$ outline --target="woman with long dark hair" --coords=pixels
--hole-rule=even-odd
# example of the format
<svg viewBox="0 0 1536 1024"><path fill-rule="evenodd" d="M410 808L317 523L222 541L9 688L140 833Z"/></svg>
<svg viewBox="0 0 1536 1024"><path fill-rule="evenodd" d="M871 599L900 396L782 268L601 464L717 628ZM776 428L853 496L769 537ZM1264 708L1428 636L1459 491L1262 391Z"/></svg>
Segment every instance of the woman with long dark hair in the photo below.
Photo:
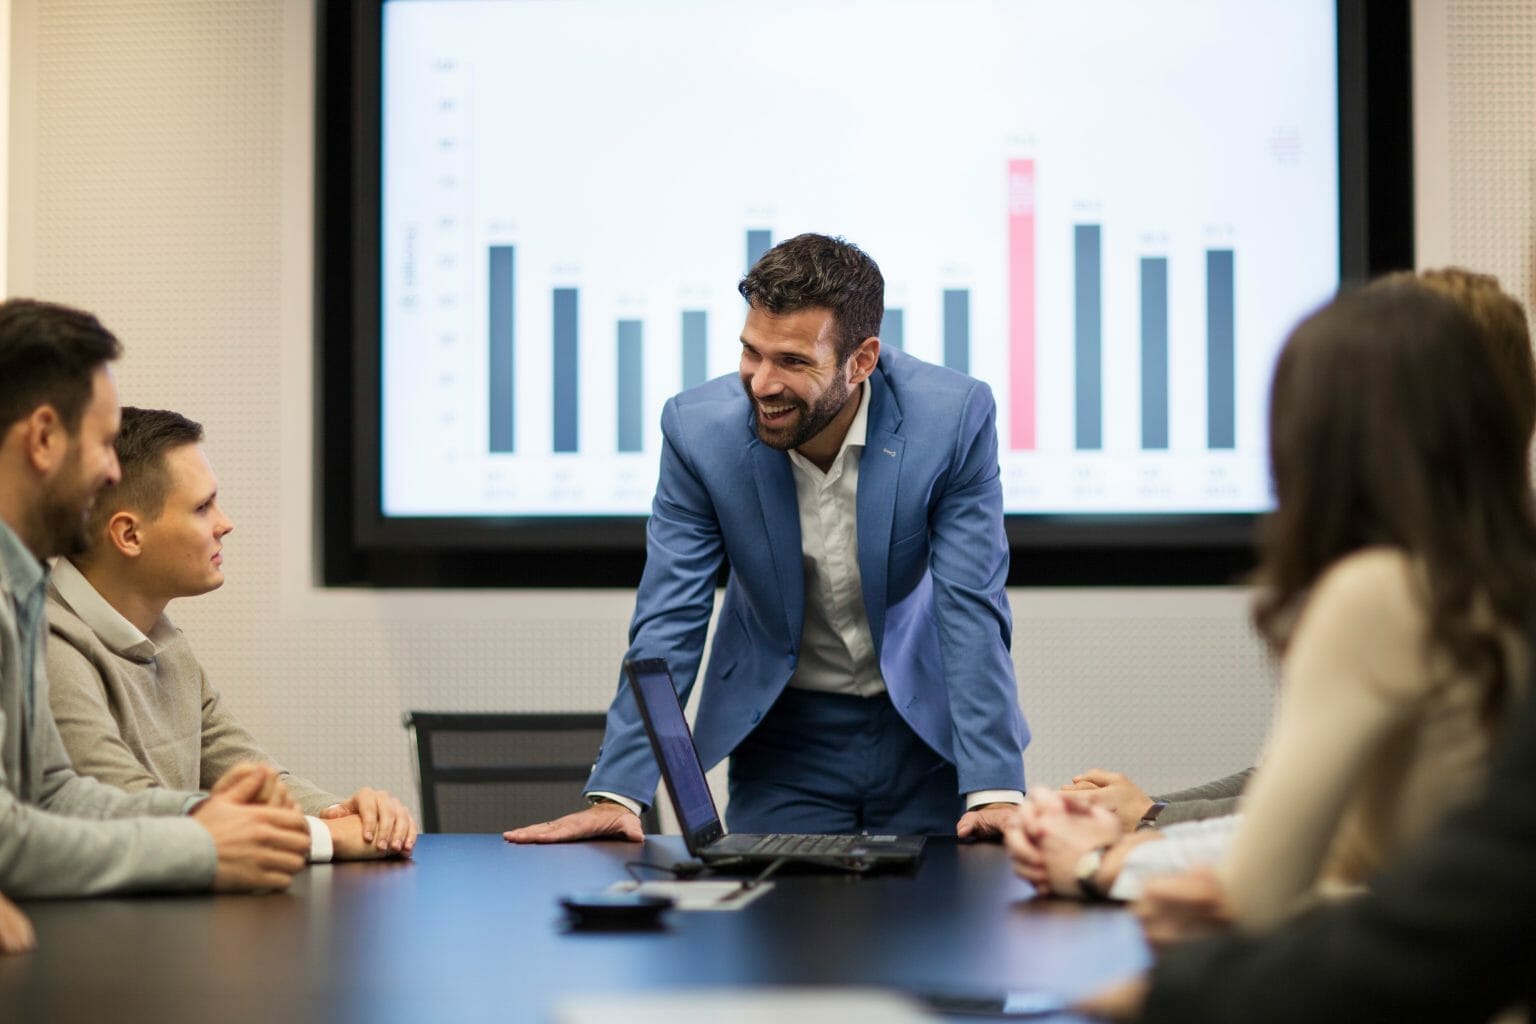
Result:
<svg viewBox="0 0 1536 1024"><path fill-rule="evenodd" d="M1512 703L1520 697L1527 661L1525 633L1536 599L1536 530L1528 472L1529 428L1469 318L1454 302L1408 279L1388 279L1337 299L1296 327L1278 359L1271 392L1270 446L1277 507L1264 533L1254 622L1283 663L1279 710L1266 751L1245 800L1245 820L1220 871L1229 911L1244 928L1265 928L1298 909L1319 884L1361 880L1481 790L1491 747Z"/></svg>

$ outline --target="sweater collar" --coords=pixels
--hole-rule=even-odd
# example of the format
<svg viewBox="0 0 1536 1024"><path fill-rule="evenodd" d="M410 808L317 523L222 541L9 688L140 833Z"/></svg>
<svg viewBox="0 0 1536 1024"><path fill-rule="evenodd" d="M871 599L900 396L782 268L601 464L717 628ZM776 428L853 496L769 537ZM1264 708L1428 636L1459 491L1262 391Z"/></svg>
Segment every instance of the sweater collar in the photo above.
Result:
<svg viewBox="0 0 1536 1024"><path fill-rule="evenodd" d="M163 614L152 631L153 636L147 636L129 621L107 601L69 559L62 557L56 560L52 575L52 581L60 596L83 622L110 648L124 656L139 660L150 660L159 653L163 645L156 637L164 640L171 627Z"/></svg>

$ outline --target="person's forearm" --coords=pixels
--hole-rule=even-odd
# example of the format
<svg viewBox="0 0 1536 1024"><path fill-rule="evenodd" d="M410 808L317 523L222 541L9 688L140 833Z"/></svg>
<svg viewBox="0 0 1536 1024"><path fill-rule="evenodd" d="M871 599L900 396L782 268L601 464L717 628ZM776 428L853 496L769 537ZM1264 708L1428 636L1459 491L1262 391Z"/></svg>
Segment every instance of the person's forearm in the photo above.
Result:
<svg viewBox="0 0 1536 1024"><path fill-rule="evenodd" d="M217 861L212 837L198 823L185 817L143 817L112 821L93 821L59 815L23 803L0 786L0 889L15 897L75 897L127 891L205 889L212 883Z"/></svg>
<svg viewBox="0 0 1536 1024"><path fill-rule="evenodd" d="M1226 800L1233 800L1242 794L1254 770L1253 766L1224 777L1156 796L1155 800L1171 804ZM1170 807L1162 813L1167 814L1174 809Z"/></svg>
<svg viewBox="0 0 1536 1024"><path fill-rule="evenodd" d="M306 815L315 815L336 804L343 802L345 798L324 790L313 783L279 768L281 780L292 798Z"/></svg>
<svg viewBox="0 0 1536 1024"><path fill-rule="evenodd" d="M1230 816L1237 812L1241 798L1234 796L1214 799L1200 799L1166 800L1165 796L1157 799L1166 801L1166 805L1157 818L1156 823L1157 828L1164 828L1170 825L1201 821Z"/></svg>
<svg viewBox="0 0 1536 1024"><path fill-rule="evenodd" d="M1229 848L1241 820L1237 815L1184 823L1176 827L1152 833L1141 832L1127 838L1123 843L1134 837L1157 836L1156 841L1148 841L1127 849L1124 855L1113 862L1117 867L1110 892L1111 898L1128 901L1139 898L1147 880L1188 870L1196 866L1218 863Z"/></svg>
<svg viewBox="0 0 1536 1024"><path fill-rule="evenodd" d="M225 773L238 764L249 763L267 764L278 770L289 794L305 814L314 815L344 799L303 778L293 775L271 757L252 734L225 708L218 693L209 686L204 678L200 763L199 767L202 785L210 789Z"/></svg>

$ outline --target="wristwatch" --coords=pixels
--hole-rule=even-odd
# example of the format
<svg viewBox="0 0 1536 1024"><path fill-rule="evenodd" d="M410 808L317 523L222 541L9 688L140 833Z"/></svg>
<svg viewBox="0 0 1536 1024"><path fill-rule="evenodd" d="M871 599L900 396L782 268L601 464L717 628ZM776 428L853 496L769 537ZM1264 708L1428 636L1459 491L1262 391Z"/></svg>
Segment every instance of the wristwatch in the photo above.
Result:
<svg viewBox="0 0 1536 1024"><path fill-rule="evenodd" d="M1109 891L1099 883L1098 877L1104 858L1112 844L1105 844L1083 853L1076 863L1074 873L1080 893L1087 900L1100 901L1108 899Z"/></svg>
<svg viewBox="0 0 1536 1024"><path fill-rule="evenodd" d="M1140 830L1155 827L1156 820L1167 806L1167 801L1154 801L1144 813L1136 825L1136 830Z"/></svg>

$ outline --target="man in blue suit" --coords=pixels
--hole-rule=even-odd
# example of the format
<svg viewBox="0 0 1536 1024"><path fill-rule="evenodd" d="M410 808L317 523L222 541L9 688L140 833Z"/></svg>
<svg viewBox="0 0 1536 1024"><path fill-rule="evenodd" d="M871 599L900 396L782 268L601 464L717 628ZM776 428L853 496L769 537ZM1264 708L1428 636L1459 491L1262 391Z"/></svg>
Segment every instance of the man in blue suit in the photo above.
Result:
<svg viewBox="0 0 1536 1024"><path fill-rule="evenodd" d="M722 558L730 567L695 724L695 741L706 767L731 757L728 821L734 831L956 833L963 837L996 834L1023 794L1022 750L1029 736L1018 706L1010 653L1011 616L1004 588L1008 566L992 396L981 381L879 347L885 283L873 259L843 240L808 234L784 241L764 255L738 286L748 304L738 382L720 378L671 398L662 412L664 446L627 658L667 658L685 701L698 672ZM642 838L637 811L653 797L659 776L628 683L622 677L588 788L588 809L505 834L513 842L552 842L598 837Z"/></svg>

